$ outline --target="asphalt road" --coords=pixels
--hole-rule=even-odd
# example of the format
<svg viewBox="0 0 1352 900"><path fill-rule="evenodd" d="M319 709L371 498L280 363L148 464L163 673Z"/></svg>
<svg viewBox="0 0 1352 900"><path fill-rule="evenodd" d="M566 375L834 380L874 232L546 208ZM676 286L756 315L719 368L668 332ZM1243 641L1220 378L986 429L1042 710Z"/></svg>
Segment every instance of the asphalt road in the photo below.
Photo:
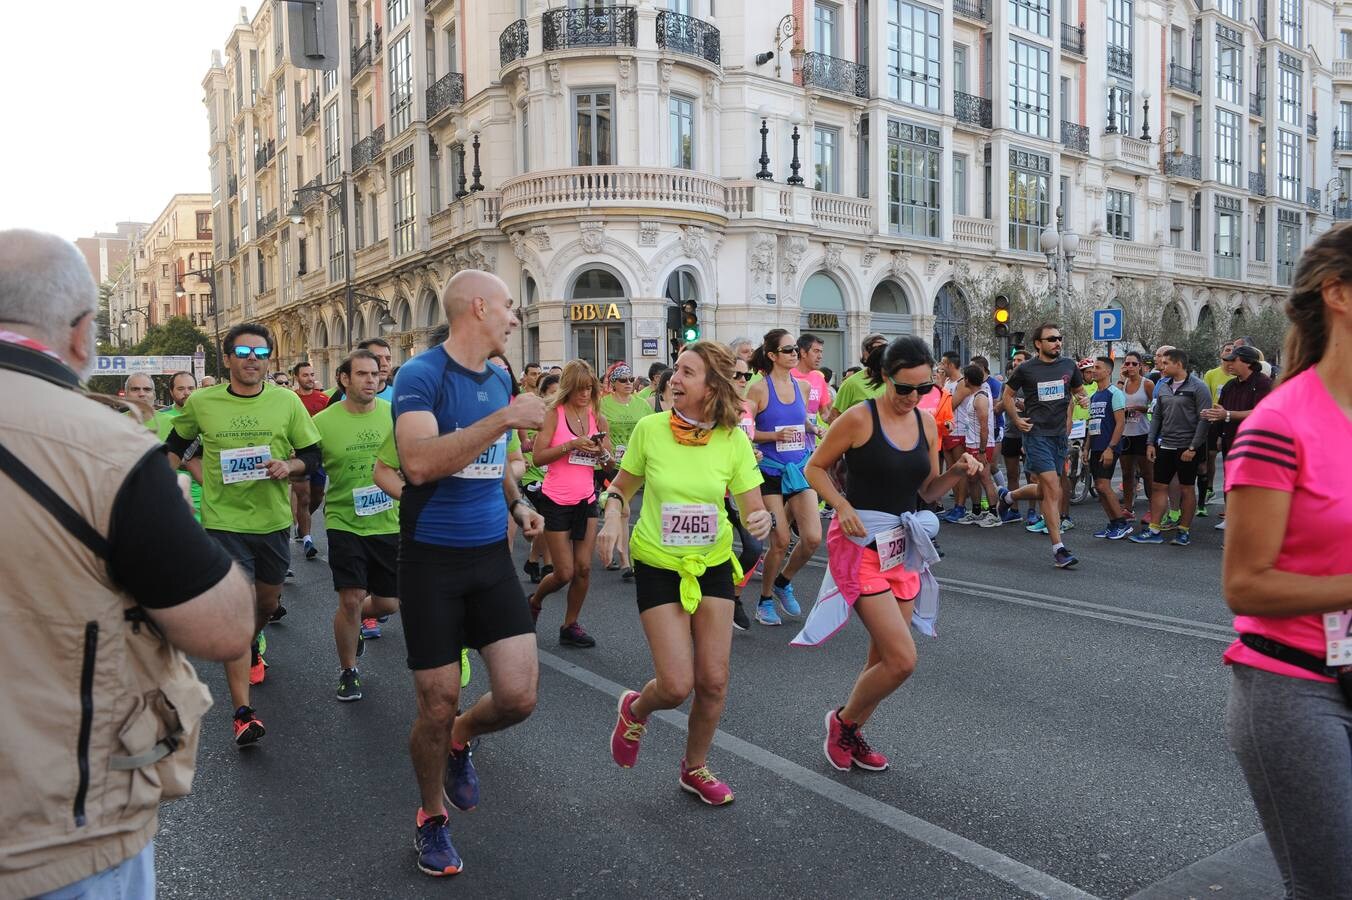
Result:
<svg viewBox="0 0 1352 900"><path fill-rule="evenodd" d="M1080 526L1066 538L1082 561L1072 572L1052 568L1047 540L1011 525L996 529L943 526L939 638L918 637L919 670L867 725L869 741L893 760L888 773L835 773L822 757L824 711L842 702L866 652L866 634L856 621L817 650L789 648L793 625L736 634L728 705L710 762L737 793L735 804L711 810L677 788L677 766L684 746L684 714L675 710L650 727L637 768L620 771L608 756L617 692L641 685L652 673L630 586L598 567L582 622L599 642L591 651L557 646L563 596L551 598L540 621L540 702L527 723L483 740L475 758L484 789L479 810L452 816L452 832L467 869L454 879L431 879L416 872L412 843L416 791L405 747L414 704L398 616L362 658L364 701L338 704L331 621L335 600L325 562L295 559L296 580L283 593L290 615L268 630L271 668L254 701L270 732L262 746L241 753L230 741L228 697L219 665L199 666L218 700L205 725L194 794L164 808L158 846L159 889L165 897L756 897L1002 898L1007 897L1268 898L1282 895L1252 805L1224 736L1226 611L1219 597L1220 534L1200 519L1192 548L1093 540L1103 514L1089 503L1074 510ZM800 598L814 597L823 569L815 559L796 581ZM468 694L487 684L480 668Z"/></svg>

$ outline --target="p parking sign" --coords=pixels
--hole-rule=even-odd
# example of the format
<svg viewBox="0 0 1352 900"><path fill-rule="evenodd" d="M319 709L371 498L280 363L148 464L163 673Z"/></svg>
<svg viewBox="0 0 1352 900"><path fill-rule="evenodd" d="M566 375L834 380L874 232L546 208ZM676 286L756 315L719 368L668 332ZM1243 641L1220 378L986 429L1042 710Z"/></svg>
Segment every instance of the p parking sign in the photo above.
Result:
<svg viewBox="0 0 1352 900"><path fill-rule="evenodd" d="M1093 340L1097 342L1123 341L1124 327L1124 317L1122 309L1112 308L1095 310L1093 322Z"/></svg>

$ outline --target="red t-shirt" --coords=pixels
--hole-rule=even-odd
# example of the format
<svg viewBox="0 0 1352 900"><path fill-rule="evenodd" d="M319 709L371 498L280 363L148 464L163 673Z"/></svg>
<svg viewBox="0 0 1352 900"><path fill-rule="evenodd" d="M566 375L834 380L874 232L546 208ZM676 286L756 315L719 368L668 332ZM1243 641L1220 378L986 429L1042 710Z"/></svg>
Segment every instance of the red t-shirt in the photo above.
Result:
<svg viewBox="0 0 1352 900"><path fill-rule="evenodd" d="M1339 537L1352 533L1352 481L1346 469L1346 449L1352 445L1352 422L1333 399L1313 366L1269 394L1241 424L1226 460L1225 483L1227 490L1245 485L1282 491L1291 495L1290 513L1275 569L1317 577L1352 574L1352 554L1331 551ZM1321 615L1305 615L1290 617L1235 616L1235 631L1259 634L1324 659L1326 643ZM1333 681L1258 653L1236 641L1224 653L1226 663L1239 663L1281 675L1327 682Z"/></svg>
<svg viewBox="0 0 1352 900"><path fill-rule="evenodd" d="M330 402L330 398L324 392L317 390L313 390L308 394L298 394L301 401L311 416L315 415L326 408Z"/></svg>

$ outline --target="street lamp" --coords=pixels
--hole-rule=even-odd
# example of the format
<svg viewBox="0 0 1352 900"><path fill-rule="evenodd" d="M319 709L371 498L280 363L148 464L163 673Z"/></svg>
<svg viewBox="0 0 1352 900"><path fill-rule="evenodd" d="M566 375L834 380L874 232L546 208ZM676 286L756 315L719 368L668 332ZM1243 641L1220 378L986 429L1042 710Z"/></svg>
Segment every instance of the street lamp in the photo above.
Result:
<svg viewBox="0 0 1352 900"><path fill-rule="evenodd" d="M376 304L381 310L381 316L377 322L377 326L382 336L387 336L392 333L397 326L397 322L391 315L387 301L378 296L355 292L353 296L355 300ZM351 327L349 325L349 344Z"/></svg>
<svg viewBox="0 0 1352 900"><path fill-rule="evenodd" d="M773 176L768 167L770 160L767 147L767 139L769 131L767 121L770 110L767 105L761 104L756 111L756 115L761 121L761 126L759 131L761 138L761 154L759 160L760 168L755 177L762 180L771 180Z"/></svg>
<svg viewBox="0 0 1352 900"><path fill-rule="evenodd" d="M186 294L181 278L196 277L206 282L208 287L208 307L205 315L211 315L213 326L213 341L218 359L218 375L224 371L221 347L219 337L219 321L216 294L216 285L213 268L204 268L184 271L175 286L175 296L181 300Z"/></svg>
<svg viewBox="0 0 1352 900"><path fill-rule="evenodd" d="M790 117L793 127L791 135L792 148L792 156L790 166L791 174L787 180L788 185L804 185L804 178L799 174L801 167L799 152L799 143L800 139L799 126L803 121L800 115L796 112Z"/></svg>
<svg viewBox="0 0 1352 900"><path fill-rule="evenodd" d="M1062 208L1058 207L1056 211L1056 227L1048 226L1041 235L1039 241L1040 248L1047 258L1047 267L1052 278L1058 311L1064 303L1064 297L1071 287L1071 279L1079 238L1074 232L1062 232L1063 218Z"/></svg>
<svg viewBox="0 0 1352 900"><path fill-rule="evenodd" d="M346 333L348 350L352 350L352 326L355 309L355 301L352 282L352 260L349 238L349 210L347 200L350 175L344 171L337 181L325 183L313 183L304 185L293 190L294 200L288 215L293 224L300 225L304 220L304 211L301 206L302 195L318 192L337 204L342 221L342 234L345 286Z"/></svg>
<svg viewBox="0 0 1352 900"><path fill-rule="evenodd" d="M128 315L133 314L139 314L148 321L150 309L147 305L146 307L133 307L125 309L121 312L120 319L120 326L121 332L119 335L120 343L125 349L126 341L126 336L125 331L129 328Z"/></svg>

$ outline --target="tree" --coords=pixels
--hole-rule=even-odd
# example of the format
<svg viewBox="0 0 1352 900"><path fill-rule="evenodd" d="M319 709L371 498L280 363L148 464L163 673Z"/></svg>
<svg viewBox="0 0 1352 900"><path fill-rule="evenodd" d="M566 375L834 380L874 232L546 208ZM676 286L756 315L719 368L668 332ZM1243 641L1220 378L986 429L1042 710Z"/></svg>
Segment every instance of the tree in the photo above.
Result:
<svg viewBox="0 0 1352 900"><path fill-rule="evenodd" d="M1189 369L1199 372L1203 372L1217 364L1219 341L1213 317L1207 316L1200 320L1198 326L1188 331L1172 343L1187 353Z"/></svg>
<svg viewBox="0 0 1352 900"><path fill-rule="evenodd" d="M145 336L138 344L121 351L126 356L192 356L200 345L205 352L206 373L218 377L217 357L210 337L194 326L188 318L180 316L171 318L162 324L150 327ZM116 376L97 376L89 380L90 389L97 392L115 394L123 388L123 378ZM158 380L167 384L168 376L157 376ZM105 344L99 352L112 351L111 347Z"/></svg>
<svg viewBox="0 0 1352 900"><path fill-rule="evenodd" d="M1175 304L1180 298L1180 293L1167 282L1162 280L1145 285L1119 278L1115 283L1117 301L1124 311L1125 323L1124 334L1129 350L1135 344L1148 355L1164 342L1176 338L1181 328L1166 324L1166 311L1172 309L1176 312ZM1178 329L1166 335L1166 329L1171 327Z"/></svg>
<svg viewBox="0 0 1352 900"><path fill-rule="evenodd" d="M1263 306L1257 316L1247 319L1243 326L1243 336L1251 339L1256 347L1263 353L1266 360L1276 363L1280 361L1280 356L1290 323L1280 304L1269 304Z"/></svg>
<svg viewBox="0 0 1352 900"><path fill-rule="evenodd" d="M110 316L110 304L111 296L115 287L112 282L105 281L98 286L98 310L96 316L96 324L98 339L106 344L112 344L114 336L111 331L112 326Z"/></svg>
<svg viewBox="0 0 1352 900"><path fill-rule="evenodd" d="M1093 337L1093 319L1095 311L1103 301L1088 292L1082 292L1072 288L1062 297L1059 313L1051 318L1059 325L1063 338L1062 352L1064 356L1078 358L1097 354Z"/></svg>
<svg viewBox="0 0 1352 900"><path fill-rule="evenodd" d="M1047 292L1039 292L1029 286L1019 270L991 270L975 276L965 264L959 267L953 278L967 304L973 352L985 353L995 367L1000 348L993 317L995 296L1003 295L1009 298L1010 319L1008 324L1010 333L1029 332L1050 315Z"/></svg>

